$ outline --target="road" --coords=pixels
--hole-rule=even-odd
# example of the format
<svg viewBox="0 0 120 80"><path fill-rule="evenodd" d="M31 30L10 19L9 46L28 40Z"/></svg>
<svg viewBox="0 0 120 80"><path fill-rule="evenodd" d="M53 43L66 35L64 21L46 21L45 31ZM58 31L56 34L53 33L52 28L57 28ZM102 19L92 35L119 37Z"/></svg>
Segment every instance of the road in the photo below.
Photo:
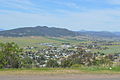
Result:
<svg viewBox="0 0 120 80"><path fill-rule="evenodd" d="M109 74L67 74L69 75L65 74L67 75L0 75L0 80L120 80L120 74L113 74L115 75Z"/></svg>

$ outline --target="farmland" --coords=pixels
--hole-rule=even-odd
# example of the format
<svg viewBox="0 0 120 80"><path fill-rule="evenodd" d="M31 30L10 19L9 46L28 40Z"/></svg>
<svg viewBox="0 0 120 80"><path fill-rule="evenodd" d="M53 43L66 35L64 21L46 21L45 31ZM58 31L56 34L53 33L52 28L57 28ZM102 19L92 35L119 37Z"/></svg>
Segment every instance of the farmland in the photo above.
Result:
<svg viewBox="0 0 120 80"><path fill-rule="evenodd" d="M63 43L71 43L71 45L79 45L81 43L87 43L83 45L86 46L92 43L93 42L95 41L93 41L88 39L80 38L82 37L78 38L73 37L75 38L69 37L60 37L62 38L58 37L60 38L56 37L37 37L33 36L31 37L0 37L0 42L5 42L3 43L8 42L15 42L16 43L22 48L27 46L38 47L38 49L42 49L40 48L44 49L42 48L47 48L47 46L41 45L38 44L43 43L54 43L59 46L60 45ZM92 52L99 52L107 54L118 53L120 53L120 52L119 48L120 50L120 45L100 45L100 47L108 47L108 49L102 50L104 49L99 50L101 49L91 49ZM114 39L112 43L115 44L120 44L120 41L114 41Z"/></svg>

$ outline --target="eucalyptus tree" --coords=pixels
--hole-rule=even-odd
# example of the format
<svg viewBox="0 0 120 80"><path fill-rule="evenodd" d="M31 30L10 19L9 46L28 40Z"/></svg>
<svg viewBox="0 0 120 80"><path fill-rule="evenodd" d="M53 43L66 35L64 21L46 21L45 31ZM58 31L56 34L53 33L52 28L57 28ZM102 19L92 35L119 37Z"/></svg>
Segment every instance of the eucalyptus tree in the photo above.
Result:
<svg viewBox="0 0 120 80"><path fill-rule="evenodd" d="M19 68L21 63L21 59L20 54L22 53L22 49L18 47L18 45L13 42L9 43L0 43L0 68Z"/></svg>

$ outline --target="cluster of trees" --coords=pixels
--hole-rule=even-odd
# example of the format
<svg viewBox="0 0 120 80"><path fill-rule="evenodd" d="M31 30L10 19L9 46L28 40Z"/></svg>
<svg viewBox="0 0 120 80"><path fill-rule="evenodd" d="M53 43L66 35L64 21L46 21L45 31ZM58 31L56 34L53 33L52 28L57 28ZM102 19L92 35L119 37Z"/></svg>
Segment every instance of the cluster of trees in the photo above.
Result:
<svg viewBox="0 0 120 80"><path fill-rule="evenodd" d="M14 43L0 43L0 68L18 68L21 66L18 64L21 64L21 60L22 62L20 55L22 51L22 49L21 49Z"/></svg>
<svg viewBox="0 0 120 80"><path fill-rule="evenodd" d="M33 63L32 59L30 59L30 58L26 56L27 57L23 57L24 53L23 54L23 49L19 48L19 46L13 42L11 43L0 43L0 68L21 68L25 67L26 68L30 68Z"/></svg>
<svg viewBox="0 0 120 80"><path fill-rule="evenodd" d="M77 54L74 54L70 56L69 57L62 60L61 59L61 64L58 64L57 60L52 60L50 59L47 64L47 67L54 67L52 68L57 67L61 67L65 68L76 66L74 67L78 66L76 67L87 66L97 66L108 67L112 67L113 63L112 58L109 57L109 56L102 53L97 52L99 53L86 53L86 52L81 50L80 52L79 50Z"/></svg>

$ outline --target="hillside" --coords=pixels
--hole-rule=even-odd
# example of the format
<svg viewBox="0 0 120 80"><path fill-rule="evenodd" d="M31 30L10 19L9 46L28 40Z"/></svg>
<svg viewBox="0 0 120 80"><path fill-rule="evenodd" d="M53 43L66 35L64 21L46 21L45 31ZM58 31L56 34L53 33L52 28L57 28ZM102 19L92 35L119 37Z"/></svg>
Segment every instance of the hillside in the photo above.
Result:
<svg viewBox="0 0 120 80"><path fill-rule="evenodd" d="M97 37L109 38L116 37L120 37L120 32L115 32L101 31L71 31L67 29L63 28L50 27L44 26L38 26L34 27L27 27L19 28L15 29L7 30L0 29L0 36L11 37L17 37L32 36L42 36L55 37L70 36L82 36L80 35L84 36Z"/></svg>
<svg viewBox="0 0 120 80"><path fill-rule="evenodd" d="M20 28L9 30L4 31L0 31L0 36L5 36L9 37L8 36L12 37L16 37L31 36L47 36L54 37L69 36L75 36L78 34L75 32L71 31L67 29L61 28L50 27L42 26L39 26L35 27L28 27Z"/></svg>
<svg viewBox="0 0 120 80"><path fill-rule="evenodd" d="M109 37L110 38L115 37L119 37L120 35L120 34L114 33L115 32L102 31L78 31L79 34L84 35L95 37Z"/></svg>

